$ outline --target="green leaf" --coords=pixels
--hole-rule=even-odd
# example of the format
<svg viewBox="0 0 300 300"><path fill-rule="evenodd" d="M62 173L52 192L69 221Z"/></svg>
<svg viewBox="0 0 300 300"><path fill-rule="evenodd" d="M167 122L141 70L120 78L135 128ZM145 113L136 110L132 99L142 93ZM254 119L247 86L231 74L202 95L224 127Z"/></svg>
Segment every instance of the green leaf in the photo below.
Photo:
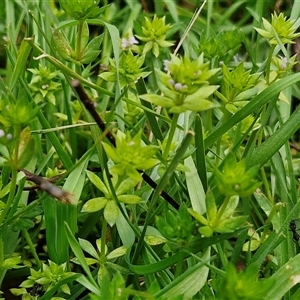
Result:
<svg viewBox="0 0 300 300"><path fill-rule="evenodd" d="M87 170L86 171L87 176L92 183L101 191L106 195L109 195L109 193L106 187L106 186L102 180L96 175L92 172Z"/></svg>
<svg viewBox="0 0 300 300"><path fill-rule="evenodd" d="M94 61L100 53L100 51L93 50L89 50L81 57L80 62L84 64L88 64Z"/></svg>
<svg viewBox="0 0 300 300"><path fill-rule="evenodd" d="M293 135L300 127L300 106L298 106L293 113L283 125L278 129L277 129L275 133L260 145L254 151L250 161L250 166L263 166L274 154L278 152L278 151ZM300 75L299 73L294 75Z"/></svg>
<svg viewBox="0 0 300 300"><path fill-rule="evenodd" d="M153 246L159 245L166 242L166 240L163 236L159 234L160 235L154 235L146 234L145 238L145 242L150 245Z"/></svg>
<svg viewBox="0 0 300 300"><path fill-rule="evenodd" d="M33 37L29 38L27 38L23 40L19 49L19 50L16 62L14 67L13 72L10 78L9 86L10 90L13 90L16 83L19 79L23 77L21 74L23 73L24 75L26 65L28 62L28 57L32 49L29 43L34 41Z"/></svg>
<svg viewBox="0 0 300 300"><path fill-rule="evenodd" d="M104 208L106 205L108 201L105 197L96 197L98 198L93 198L87 201L83 206L81 211L84 212L95 212L100 210Z"/></svg>
<svg viewBox="0 0 300 300"><path fill-rule="evenodd" d="M99 49L103 39L103 35L99 35L91 40L86 47L82 52L80 61L85 64L91 63L92 61L96 59L96 58L100 53L101 52Z"/></svg>
<svg viewBox="0 0 300 300"><path fill-rule="evenodd" d="M258 240L251 239L251 240L246 242L243 246L242 250L246 252L249 251L253 251L257 249L261 244L262 243Z"/></svg>
<svg viewBox="0 0 300 300"><path fill-rule="evenodd" d="M17 256L9 258L8 258L4 260L2 264L0 265L0 269L2 270L6 270L18 267L21 267L17 265L20 264L22 261L21 256Z"/></svg>
<svg viewBox="0 0 300 300"><path fill-rule="evenodd" d="M108 200L106 207L105 205L104 213L104 217L105 219L111 227L114 225L118 217L119 213L119 209L117 205L114 200L110 200L109 202Z"/></svg>
<svg viewBox="0 0 300 300"><path fill-rule="evenodd" d="M87 47L89 51L91 50L96 51L96 50L98 51L103 40L103 34L101 34L94 38L88 43Z"/></svg>
<svg viewBox="0 0 300 300"><path fill-rule="evenodd" d="M240 216L236 217L233 217L220 221L216 227L214 227L214 231L220 233L226 233L231 232L235 230L242 224L245 222L248 216Z"/></svg>
<svg viewBox="0 0 300 300"><path fill-rule="evenodd" d="M89 267L86 262L84 254L78 242L75 238L67 223L65 223L67 240L68 240L69 243L71 248L72 248L73 252L79 261L81 265L81 266L86 273L88 277L89 281L89 285L97 292L97 285L92 274L91 273Z"/></svg>
<svg viewBox="0 0 300 300"><path fill-rule="evenodd" d="M32 221L26 218L19 218L21 219L17 219L14 223L13 221L12 227L12 231L16 232L22 230L22 229L26 229L33 228L35 225L36 224Z"/></svg>
<svg viewBox="0 0 300 300"><path fill-rule="evenodd" d="M84 239L79 238L78 240L81 247L84 251L88 253L93 257L97 259L99 258L99 256L92 244L88 241Z"/></svg>
<svg viewBox="0 0 300 300"><path fill-rule="evenodd" d="M136 181L131 178L126 178L126 179L122 181L118 187L118 188L116 192L117 195L121 195L125 193L131 189L132 189L137 185L138 181Z"/></svg>
<svg viewBox="0 0 300 300"><path fill-rule="evenodd" d="M102 144L105 151L110 158L115 162L119 162L120 160L119 154L118 153L116 149L108 144L103 142Z"/></svg>
<svg viewBox="0 0 300 300"><path fill-rule="evenodd" d="M211 237L213 235L214 231L210 226L203 226L199 228L198 231L199 233L205 237Z"/></svg>
<svg viewBox="0 0 300 300"><path fill-rule="evenodd" d="M215 218L217 214L217 207L216 205L214 196L212 191L210 190L208 190L206 197L206 206L208 219L209 221L213 221Z"/></svg>
<svg viewBox="0 0 300 300"><path fill-rule="evenodd" d="M134 195L121 195L119 196L118 197L119 201L127 204L136 204L140 202L141 201L141 197Z"/></svg>
<svg viewBox="0 0 300 300"><path fill-rule="evenodd" d="M207 282L209 272L209 268L205 264L205 262L210 260L210 246L201 257L201 261L194 265L189 267L185 272L181 274L173 280L170 284L165 287L159 292L154 295L157 297L161 297L164 299L170 299L179 295L184 295L184 299L192 299L203 287Z"/></svg>
<svg viewBox="0 0 300 300"><path fill-rule="evenodd" d="M198 221L204 225L208 225L208 221L200 214L192 209L189 208L187 209L190 214Z"/></svg>
<svg viewBox="0 0 300 300"><path fill-rule="evenodd" d="M232 128L238 123L253 112L258 110L275 97L283 90L296 83L300 80L300 74L299 73L290 75L273 83L261 93L253 98L250 102L234 115L230 118L223 124L215 129L205 140L205 147L206 149L211 146L224 134ZM260 154L255 159L251 165L253 165L261 162L265 163L273 154L270 157L269 150L265 149L264 153ZM274 148L270 147L271 152L270 153L278 151L287 139L283 142L277 143L278 137L275 137L273 142L276 147ZM291 117L289 119L290 123L296 122L297 119L300 123L300 120L298 115L290 121ZM299 124L295 126L295 131L299 128ZM289 134L288 138L293 134ZM295 115L296 111L292 114ZM270 137L266 140L269 141ZM293 130L290 131L294 132Z"/></svg>
<svg viewBox="0 0 300 300"><path fill-rule="evenodd" d="M106 256L106 257L108 260L120 257L121 256L125 255L125 252L126 254L128 248L124 246L122 246L120 247L115 249Z"/></svg>
<svg viewBox="0 0 300 300"><path fill-rule="evenodd" d="M19 143L19 147L18 151L19 155L18 160L18 168L21 169L25 167L29 162L32 158L35 153L34 148L35 150L35 142L33 138L31 138L31 132L29 127L26 127L21 133Z"/></svg>
<svg viewBox="0 0 300 300"><path fill-rule="evenodd" d="M52 34L52 42L53 46L61 56L62 57L67 60L70 60L73 56L74 58L75 54L72 48L67 40L64 36L60 31L61 30L54 30Z"/></svg>
<svg viewBox="0 0 300 300"><path fill-rule="evenodd" d="M235 195L233 196L231 196L222 216L222 220L229 218L234 213L239 202L239 196Z"/></svg>
<svg viewBox="0 0 300 300"><path fill-rule="evenodd" d="M188 191L192 206L194 210L203 215L206 211L205 198L205 193L200 179L198 175L196 167L193 160L191 156L184 160L184 164L188 169L189 170L185 173Z"/></svg>
<svg viewBox="0 0 300 300"><path fill-rule="evenodd" d="M170 99L163 96L151 94L147 94L143 95L140 95L139 97L144 100L150 102L159 106L166 107L173 107L175 105L173 101L173 100Z"/></svg>
<svg viewBox="0 0 300 300"><path fill-rule="evenodd" d="M84 22L82 26L81 38L80 43L80 47L79 51L82 52L83 52L87 45L89 40L89 28L87 22Z"/></svg>
<svg viewBox="0 0 300 300"><path fill-rule="evenodd" d="M271 278L265 280L271 284L272 284L272 288L268 289L265 295L265 299L272 299L277 300L282 299L287 292L293 287L299 283L300 265L300 254L298 254L292 258L278 269Z"/></svg>

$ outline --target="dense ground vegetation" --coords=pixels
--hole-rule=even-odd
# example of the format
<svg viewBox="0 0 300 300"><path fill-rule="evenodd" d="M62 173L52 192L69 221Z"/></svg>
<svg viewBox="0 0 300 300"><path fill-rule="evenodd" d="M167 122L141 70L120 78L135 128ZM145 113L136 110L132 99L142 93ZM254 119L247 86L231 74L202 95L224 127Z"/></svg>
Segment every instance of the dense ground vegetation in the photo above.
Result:
<svg viewBox="0 0 300 300"><path fill-rule="evenodd" d="M294 1L256 1L252 0L220 1L175 1L13 0L3 0L0 18L1 43L0 123L0 281L4 299L174 299L247 299L252 300L300 299L300 266L299 243L300 239L299 160L300 96L299 49L300 2Z"/></svg>

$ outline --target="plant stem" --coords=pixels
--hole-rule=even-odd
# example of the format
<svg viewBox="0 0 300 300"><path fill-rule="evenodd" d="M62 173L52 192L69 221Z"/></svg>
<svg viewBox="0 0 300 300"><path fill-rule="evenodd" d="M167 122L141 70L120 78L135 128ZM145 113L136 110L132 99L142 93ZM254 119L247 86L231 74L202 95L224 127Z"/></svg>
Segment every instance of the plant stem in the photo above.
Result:
<svg viewBox="0 0 300 300"><path fill-rule="evenodd" d="M75 50L76 60L80 61L81 47L82 34L83 28L83 23L81 20L78 25L77 35L76 40Z"/></svg>
<svg viewBox="0 0 300 300"><path fill-rule="evenodd" d="M170 130L167 141L165 149L164 148L163 158L166 160L170 151L171 145L176 128L179 115L180 114L174 114L173 117L171 124Z"/></svg>
<svg viewBox="0 0 300 300"><path fill-rule="evenodd" d="M268 86L270 82L270 71L272 58L274 50L276 46L277 45L272 45L269 53L266 65L266 82Z"/></svg>
<svg viewBox="0 0 300 300"><path fill-rule="evenodd" d="M26 229L22 229L22 233L26 241L33 256L35 260L37 267L40 269L42 265L38 255L35 248L29 235L27 230Z"/></svg>
<svg viewBox="0 0 300 300"><path fill-rule="evenodd" d="M105 250L106 240L107 226L107 222L104 217L103 220L102 224L101 239L101 247L100 251L101 255L101 260L103 259L104 261L105 255Z"/></svg>

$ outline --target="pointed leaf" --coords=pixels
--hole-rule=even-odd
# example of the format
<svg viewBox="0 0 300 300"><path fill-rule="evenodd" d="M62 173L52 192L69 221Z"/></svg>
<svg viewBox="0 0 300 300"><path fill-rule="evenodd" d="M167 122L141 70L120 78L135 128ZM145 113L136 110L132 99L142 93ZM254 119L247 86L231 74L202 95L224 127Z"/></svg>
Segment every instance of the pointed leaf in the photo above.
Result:
<svg viewBox="0 0 300 300"><path fill-rule="evenodd" d="M239 196L235 195L230 197L228 204L225 209L221 219L223 220L229 218L234 212L239 202Z"/></svg>
<svg viewBox="0 0 300 300"><path fill-rule="evenodd" d="M198 221L204 225L208 225L208 221L200 214L192 209L189 208L187 209L190 214Z"/></svg>
<svg viewBox="0 0 300 300"><path fill-rule="evenodd" d="M140 202L141 201L141 197L140 197L136 195L132 195L128 194L130 195L122 195L118 196L119 201L127 204L136 204Z"/></svg>
<svg viewBox="0 0 300 300"><path fill-rule="evenodd" d="M94 198L87 201L83 206L81 211L84 212L95 212L100 210L104 208L106 205L108 201L105 197L97 197L99 198Z"/></svg>
<svg viewBox="0 0 300 300"><path fill-rule="evenodd" d="M89 28L87 22L84 22L82 28L82 30L80 42L80 47L79 51L82 52L83 52L86 47L88 43L89 37Z"/></svg>
<svg viewBox="0 0 300 300"><path fill-rule="evenodd" d="M131 178L126 178L128 179L123 180L118 187L117 191L116 192L117 195L121 195L125 193L136 186L138 182L139 181L136 181Z"/></svg>
<svg viewBox="0 0 300 300"><path fill-rule="evenodd" d="M120 247L116 249L115 249L106 256L106 258L110 260L111 259L112 259L125 255L126 252L128 248L124 246L122 246Z"/></svg>
<svg viewBox="0 0 300 300"><path fill-rule="evenodd" d="M146 101L150 102L159 106L166 107L172 107L174 106L174 102L170 99L159 95L150 94L146 94L144 95L140 95L140 98Z"/></svg>
<svg viewBox="0 0 300 300"><path fill-rule="evenodd" d="M101 191L106 195L110 194L109 193L106 187L106 186L100 178L92 172L87 170L86 169L86 173L90 181Z"/></svg>
<svg viewBox="0 0 300 300"><path fill-rule="evenodd" d="M248 216L237 216L239 217L234 217L221 221L214 229L215 232L222 233L226 233L231 232L235 230L242 224L246 221L247 217Z"/></svg>
<svg viewBox="0 0 300 300"><path fill-rule="evenodd" d="M93 257L97 259L99 258L98 254L91 243L88 241L84 239L79 238L78 240L81 247L84 251L88 253Z"/></svg>
<svg viewBox="0 0 300 300"><path fill-rule="evenodd" d="M119 209L115 201L111 200L109 202L108 200L106 207L105 205L104 213L104 217L105 219L111 227L114 225L118 217L119 213Z"/></svg>

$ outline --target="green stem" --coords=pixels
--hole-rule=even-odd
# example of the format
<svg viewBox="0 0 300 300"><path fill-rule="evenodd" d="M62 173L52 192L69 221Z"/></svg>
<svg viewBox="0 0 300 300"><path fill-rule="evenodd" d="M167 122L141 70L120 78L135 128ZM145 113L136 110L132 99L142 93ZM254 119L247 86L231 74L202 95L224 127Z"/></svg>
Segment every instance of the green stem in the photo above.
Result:
<svg viewBox="0 0 300 300"><path fill-rule="evenodd" d="M107 226L107 222L104 217L103 219L101 235L101 247L100 251L101 255L100 256L101 260L103 259L104 261L105 256L105 252L106 238Z"/></svg>
<svg viewBox="0 0 300 300"><path fill-rule="evenodd" d="M276 45L272 45L269 53L266 65L266 82L268 86L270 82L270 74L271 64L273 53L275 49Z"/></svg>
<svg viewBox="0 0 300 300"><path fill-rule="evenodd" d="M2 236L0 239L0 264L2 267L4 260L4 246Z"/></svg>
<svg viewBox="0 0 300 300"><path fill-rule="evenodd" d="M167 141L165 149L163 155L164 160L166 160L170 151L171 145L175 131L177 126L177 122L178 120L179 114L174 114L173 117L171 124L170 130Z"/></svg>
<svg viewBox="0 0 300 300"><path fill-rule="evenodd" d="M81 20L78 25L77 35L76 40L75 50L76 60L78 61L80 60L81 50L82 30L83 32L83 23Z"/></svg>
<svg viewBox="0 0 300 300"><path fill-rule="evenodd" d="M134 264L137 262L141 252L143 243L144 243L144 239L149 221L150 219L154 217L153 212L154 214L155 209L154 209L160 195L165 186L169 183L171 177L175 170L177 165L182 158L194 137L194 133L189 130L186 135L176 153L170 164L168 165L166 170L164 174L161 178L155 189L150 202L149 208L146 215L146 218L143 225L144 225L136 248L133 256L132 263Z"/></svg>
<svg viewBox="0 0 300 300"><path fill-rule="evenodd" d="M42 55L39 58L43 57L53 65L60 70L66 75L73 78L74 79L78 79L81 83L90 87L98 91L99 92L109 96L114 97L114 93L105 89L98 85L83 77L71 69L54 57L46 53L38 46L34 43L32 38L25 38L24 40L30 44L34 50L35 50Z"/></svg>
<svg viewBox="0 0 300 300"><path fill-rule="evenodd" d="M151 71L152 71L150 75L152 77L153 83L153 89L156 90L158 89L157 78L155 68L158 68L159 70L159 66L157 62L157 58L151 53L151 58L150 63Z"/></svg>
<svg viewBox="0 0 300 300"><path fill-rule="evenodd" d="M35 260L37 267L40 269L42 265L38 255L35 248L29 235L27 230L23 229L22 228L22 233L26 241L33 256Z"/></svg>

